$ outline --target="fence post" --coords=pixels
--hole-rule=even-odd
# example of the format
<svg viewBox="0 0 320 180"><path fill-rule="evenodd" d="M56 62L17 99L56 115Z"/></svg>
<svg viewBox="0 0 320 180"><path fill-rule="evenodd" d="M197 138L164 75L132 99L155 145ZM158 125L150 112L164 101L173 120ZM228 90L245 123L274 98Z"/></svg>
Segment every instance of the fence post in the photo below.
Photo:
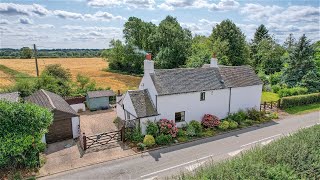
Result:
<svg viewBox="0 0 320 180"><path fill-rule="evenodd" d="M277 108L280 109L280 99L278 99L278 103Z"/></svg>
<svg viewBox="0 0 320 180"><path fill-rule="evenodd" d="M85 151L87 149L86 136L84 132L83 133L83 138L82 136L83 140L83 147Z"/></svg>
<svg viewBox="0 0 320 180"><path fill-rule="evenodd" d="M268 103L264 102L264 112L266 109L266 104Z"/></svg>
<svg viewBox="0 0 320 180"><path fill-rule="evenodd" d="M121 141L124 142L125 142L125 125L123 125L121 129Z"/></svg>
<svg viewBox="0 0 320 180"><path fill-rule="evenodd" d="M271 101L271 108L270 109L274 108L273 107L273 101Z"/></svg>

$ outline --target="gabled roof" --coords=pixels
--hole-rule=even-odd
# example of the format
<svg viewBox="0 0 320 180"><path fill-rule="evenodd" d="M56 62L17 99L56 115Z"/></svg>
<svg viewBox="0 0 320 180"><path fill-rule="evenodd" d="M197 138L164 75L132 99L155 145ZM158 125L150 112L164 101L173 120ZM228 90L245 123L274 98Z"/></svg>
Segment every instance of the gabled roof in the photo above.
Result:
<svg viewBox="0 0 320 180"><path fill-rule="evenodd" d="M91 91L87 92L87 94L89 98L93 98L104 97L115 96L115 93L111 90L103 90L99 91Z"/></svg>
<svg viewBox="0 0 320 180"><path fill-rule="evenodd" d="M154 84L159 96L164 95L186 93L203 91L212 90L223 89L231 87L240 87L257 85L262 84L261 80L249 66L219 66L219 68L212 67L204 68L165 69L156 69L150 75L154 83Z"/></svg>
<svg viewBox="0 0 320 180"><path fill-rule="evenodd" d="M128 93L132 102L137 115L137 118L148 117L158 115L157 111L150 97L149 92L146 88L145 90L140 90L128 91Z"/></svg>
<svg viewBox="0 0 320 180"><path fill-rule="evenodd" d="M78 115L76 111L73 109L71 107L62 97L54 93L42 89L37 91L31 95L25 98L26 101L29 102L33 103L46 108L50 110L50 111L57 110L67 113L75 115Z"/></svg>
<svg viewBox="0 0 320 180"><path fill-rule="evenodd" d="M19 92L12 92L10 93L1 93L0 96L0 100L6 100L12 102L18 102L19 100Z"/></svg>

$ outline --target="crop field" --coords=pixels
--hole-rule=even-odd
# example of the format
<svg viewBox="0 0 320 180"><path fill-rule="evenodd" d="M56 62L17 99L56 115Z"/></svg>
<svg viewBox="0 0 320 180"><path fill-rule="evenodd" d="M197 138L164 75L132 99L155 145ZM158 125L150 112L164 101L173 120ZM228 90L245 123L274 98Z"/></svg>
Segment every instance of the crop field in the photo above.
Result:
<svg viewBox="0 0 320 180"><path fill-rule="evenodd" d="M108 63L101 58L50 58L46 59L38 59L39 70L40 72L44 69L46 65L53 64L59 64L63 67L70 70L74 81L78 73L88 76L92 79L95 80L98 87L104 87L102 88L110 87L114 91L118 90L125 91L129 89L136 89L141 79L141 77L132 76L109 72L104 71L102 70L108 67ZM35 77L36 73L35 60L33 59L0 59L0 64L17 71L28 74ZM6 87L14 84L14 78L4 72L0 70L0 88Z"/></svg>

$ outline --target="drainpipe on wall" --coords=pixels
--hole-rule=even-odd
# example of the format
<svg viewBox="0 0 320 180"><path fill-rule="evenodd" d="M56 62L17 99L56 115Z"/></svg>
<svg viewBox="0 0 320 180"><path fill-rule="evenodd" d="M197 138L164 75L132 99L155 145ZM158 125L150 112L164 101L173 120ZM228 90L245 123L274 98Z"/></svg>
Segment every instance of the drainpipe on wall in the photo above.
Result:
<svg viewBox="0 0 320 180"><path fill-rule="evenodd" d="M230 114L231 102L231 86L229 89L229 103L228 116Z"/></svg>
<svg viewBox="0 0 320 180"><path fill-rule="evenodd" d="M157 105L157 95L155 95L156 99L155 105L156 107L157 112L158 112Z"/></svg>

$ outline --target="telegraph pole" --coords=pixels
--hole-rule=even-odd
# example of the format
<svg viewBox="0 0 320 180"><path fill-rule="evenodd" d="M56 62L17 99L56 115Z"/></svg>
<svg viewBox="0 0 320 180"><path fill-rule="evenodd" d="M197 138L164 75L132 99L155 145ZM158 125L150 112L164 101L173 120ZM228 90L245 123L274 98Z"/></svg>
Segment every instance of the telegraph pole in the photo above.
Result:
<svg viewBox="0 0 320 180"><path fill-rule="evenodd" d="M38 67L37 54L36 44L34 44L34 55L35 59L36 69L37 77L39 77L39 71Z"/></svg>

